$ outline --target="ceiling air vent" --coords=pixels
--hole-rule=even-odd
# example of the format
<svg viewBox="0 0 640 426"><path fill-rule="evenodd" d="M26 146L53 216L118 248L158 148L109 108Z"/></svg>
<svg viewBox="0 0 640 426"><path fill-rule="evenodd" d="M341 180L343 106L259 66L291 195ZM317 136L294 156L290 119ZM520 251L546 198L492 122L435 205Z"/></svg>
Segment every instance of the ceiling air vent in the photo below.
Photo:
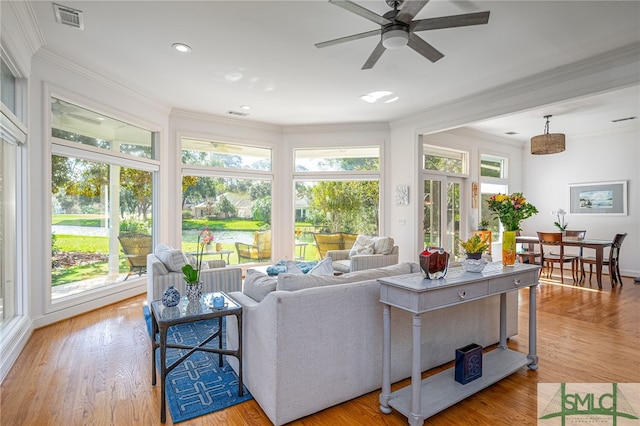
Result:
<svg viewBox="0 0 640 426"><path fill-rule="evenodd" d="M227 111L228 116L229 115L241 117L245 117L249 115L248 113L239 112L237 111L236 111L231 110Z"/></svg>
<svg viewBox="0 0 640 426"><path fill-rule="evenodd" d="M79 29L83 30L84 28L82 11L74 9L61 5L53 3L56 22L60 24L70 26Z"/></svg>

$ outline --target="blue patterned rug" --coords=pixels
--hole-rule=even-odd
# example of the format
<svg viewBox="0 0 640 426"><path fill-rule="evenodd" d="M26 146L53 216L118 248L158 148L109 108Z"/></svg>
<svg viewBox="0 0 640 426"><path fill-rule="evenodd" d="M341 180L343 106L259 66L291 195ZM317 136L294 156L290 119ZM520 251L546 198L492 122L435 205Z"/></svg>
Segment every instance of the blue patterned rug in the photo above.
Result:
<svg viewBox="0 0 640 426"><path fill-rule="evenodd" d="M167 403L173 422L177 423L226 408L253 398L245 387L243 397L238 397L238 378L236 374L223 357L223 367L218 367L218 354L196 351L171 371L166 378L166 391ZM178 342L188 345L194 345L210 336L217 328L217 319L173 326L169 328L167 336L168 342ZM167 366L187 352L187 350L167 348ZM149 307L143 306L143 312L149 335L151 335L151 323ZM159 374L161 368L159 347L156 351L156 367ZM225 341L223 320L223 347ZM156 386L160 386L160 378L158 377ZM213 341L206 345L214 345Z"/></svg>

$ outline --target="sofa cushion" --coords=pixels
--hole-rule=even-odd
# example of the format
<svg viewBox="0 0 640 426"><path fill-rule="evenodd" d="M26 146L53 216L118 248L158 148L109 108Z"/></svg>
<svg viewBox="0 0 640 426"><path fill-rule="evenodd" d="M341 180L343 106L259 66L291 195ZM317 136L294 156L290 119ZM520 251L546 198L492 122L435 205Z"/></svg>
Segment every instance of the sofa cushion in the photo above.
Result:
<svg viewBox="0 0 640 426"><path fill-rule="evenodd" d="M245 278L242 288L243 293L258 302L262 301L265 296L276 289L277 279L276 277L272 277L254 269L248 269Z"/></svg>
<svg viewBox="0 0 640 426"><path fill-rule="evenodd" d="M379 268L363 270L344 274L339 276L318 276L287 274L279 274L277 283L276 290L294 291L307 288L343 284L376 279L387 276L393 276L413 273L411 263L406 262L398 264Z"/></svg>
<svg viewBox="0 0 640 426"><path fill-rule="evenodd" d="M296 262L291 260L287 260L286 263L286 271L287 273L296 274L303 274L305 273L301 270Z"/></svg>
<svg viewBox="0 0 640 426"><path fill-rule="evenodd" d="M375 245L374 238L366 235L358 235L355 242L349 252L349 256L359 255L374 254L375 249Z"/></svg>
<svg viewBox="0 0 640 426"><path fill-rule="evenodd" d="M173 272L182 272L182 267L187 264L187 260L185 256L182 251L173 248L167 244L158 244L155 250L155 254L166 267L168 271Z"/></svg>
<svg viewBox="0 0 640 426"><path fill-rule="evenodd" d="M332 264L332 258L326 258L321 261L308 272L309 275L317 275L321 276L324 275L328 275L332 276L334 272Z"/></svg>
<svg viewBox="0 0 640 426"><path fill-rule="evenodd" d="M381 254L386 255L391 254L394 246L394 239L390 237L378 237L374 239L374 254Z"/></svg>

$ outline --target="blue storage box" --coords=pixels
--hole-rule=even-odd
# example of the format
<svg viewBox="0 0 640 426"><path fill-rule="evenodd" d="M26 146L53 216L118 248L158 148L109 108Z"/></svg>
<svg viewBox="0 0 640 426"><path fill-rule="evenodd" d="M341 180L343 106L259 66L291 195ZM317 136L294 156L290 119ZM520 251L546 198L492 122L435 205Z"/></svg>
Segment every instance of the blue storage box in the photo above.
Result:
<svg viewBox="0 0 640 426"><path fill-rule="evenodd" d="M473 343L462 348L456 350L455 355L455 380L462 384L466 384L482 376L482 365L483 347L477 344Z"/></svg>

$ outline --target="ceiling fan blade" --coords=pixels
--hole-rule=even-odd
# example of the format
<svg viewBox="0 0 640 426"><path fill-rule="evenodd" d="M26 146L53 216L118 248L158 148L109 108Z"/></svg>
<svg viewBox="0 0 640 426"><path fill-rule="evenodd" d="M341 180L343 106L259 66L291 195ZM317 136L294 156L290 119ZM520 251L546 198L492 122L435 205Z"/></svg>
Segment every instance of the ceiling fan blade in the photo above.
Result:
<svg viewBox="0 0 640 426"><path fill-rule="evenodd" d="M329 2L333 4L367 19L382 26L382 25L386 25L391 23L391 21L351 1L347 0L329 0Z"/></svg>
<svg viewBox="0 0 640 426"><path fill-rule="evenodd" d="M396 17L396 20L403 22L408 25L412 20L422 9L427 4L429 0L414 1L412 0L405 0L401 10L399 12Z"/></svg>
<svg viewBox="0 0 640 426"><path fill-rule="evenodd" d="M381 29L376 29L378 30L374 30L362 33L352 35L315 44L316 48L322 48L331 46L342 43L360 39L372 36L381 34Z"/></svg>
<svg viewBox="0 0 640 426"><path fill-rule="evenodd" d="M420 54L434 63L441 59L444 55L439 51L432 46L414 33L410 33L408 43L407 45Z"/></svg>
<svg viewBox="0 0 640 426"><path fill-rule="evenodd" d="M361 69L363 70L367 69L371 69L376 63L386 49L382 44L382 41L380 41L371 54Z"/></svg>
<svg viewBox="0 0 640 426"><path fill-rule="evenodd" d="M446 16L444 17L430 18L413 21L410 25L410 31L417 31L432 30L456 27L468 26L486 24L488 23L490 12L486 11L484 12L480 12L457 15Z"/></svg>

